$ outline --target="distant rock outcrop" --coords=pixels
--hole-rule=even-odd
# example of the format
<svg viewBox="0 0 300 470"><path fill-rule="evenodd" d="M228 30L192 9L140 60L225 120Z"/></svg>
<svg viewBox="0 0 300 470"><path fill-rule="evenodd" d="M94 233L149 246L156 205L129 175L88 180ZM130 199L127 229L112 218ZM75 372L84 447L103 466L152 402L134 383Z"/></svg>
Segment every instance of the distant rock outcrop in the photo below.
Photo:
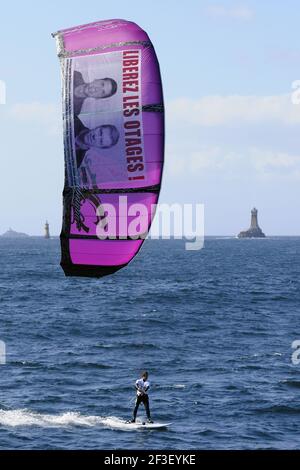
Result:
<svg viewBox="0 0 300 470"><path fill-rule="evenodd" d="M5 232L5 233L1 235L1 237L6 238L25 238L30 236L26 234L21 232L17 232L9 228L9 230Z"/></svg>
<svg viewBox="0 0 300 470"><path fill-rule="evenodd" d="M238 236L238 238L265 238L265 235L261 229L258 224L258 219L257 214L258 212L256 208L253 208L251 212L251 225L249 229L245 231L241 231Z"/></svg>

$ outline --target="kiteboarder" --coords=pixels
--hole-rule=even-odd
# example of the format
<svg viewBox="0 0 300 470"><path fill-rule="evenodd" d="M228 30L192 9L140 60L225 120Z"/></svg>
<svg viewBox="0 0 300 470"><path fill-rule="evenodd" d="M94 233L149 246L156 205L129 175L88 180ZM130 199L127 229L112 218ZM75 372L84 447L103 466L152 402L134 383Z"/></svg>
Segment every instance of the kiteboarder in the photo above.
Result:
<svg viewBox="0 0 300 470"><path fill-rule="evenodd" d="M98 126L93 129L90 129L84 126L80 119L76 116L74 116L74 121L75 141L76 151L77 167L79 168L85 156L86 152L92 148L97 149L106 149L116 145L119 139L119 132L114 125L107 124Z"/></svg>
<svg viewBox="0 0 300 470"><path fill-rule="evenodd" d="M99 99L108 98L115 94L117 90L117 84L115 80L111 78L106 78L96 79L89 83L86 83L83 78L82 73L78 71L74 71L73 78L73 90L74 114L76 115L80 114L85 98L90 98Z"/></svg>
<svg viewBox="0 0 300 470"><path fill-rule="evenodd" d="M133 418L130 423L135 423L138 409L140 404L143 403L145 407L148 420L148 423L152 423L150 411L149 402L148 391L150 387L150 383L148 380L148 373L149 372L145 371L141 374L141 379L136 380L135 386L136 392L136 398L135 407L133 413Z"/></svg>

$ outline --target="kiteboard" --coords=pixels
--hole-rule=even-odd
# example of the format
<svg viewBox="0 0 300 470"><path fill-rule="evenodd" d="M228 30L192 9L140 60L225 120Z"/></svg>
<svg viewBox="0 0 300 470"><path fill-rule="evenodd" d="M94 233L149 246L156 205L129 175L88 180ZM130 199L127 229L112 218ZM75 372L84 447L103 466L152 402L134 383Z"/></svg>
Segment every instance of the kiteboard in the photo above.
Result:
<svg viewBox="0 0 300 470"><path fill-rule="evenodd" d="M154 423L141 422L137 422L133 423L129 421L127 423L130 428L139 430L140 429L151 429L153 430L157 429L161 429L168 428L173 423L162 423L158 422Z"/></svg>

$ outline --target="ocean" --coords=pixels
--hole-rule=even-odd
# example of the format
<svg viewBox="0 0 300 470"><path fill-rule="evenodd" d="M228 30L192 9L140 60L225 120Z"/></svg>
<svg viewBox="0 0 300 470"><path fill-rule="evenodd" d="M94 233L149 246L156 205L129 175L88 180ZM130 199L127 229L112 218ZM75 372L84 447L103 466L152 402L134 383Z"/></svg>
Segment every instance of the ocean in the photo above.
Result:
<svg viewBox="0 0 300 470"><path fill-rule="evenodd" d="M185 251L183 240L148 240L134 261L126 268L114 275L100 279L65 278L59 265L60 253L59 239L30 238L17 240L0 239L1 270L0 275L0 339L6 343L6 364L0 365L0 449L296 449L300 447L300 366L292 363L292 342L300 338L300 238L271 238L256 240L211 237L205 240L205 247L199 251ZM151 383L150 404L154 421L173 422L169 429L132 431L124 422L131 417L134 398L134 383L143 369L148 369ZM144 412L141 406L138 416L143 420Z"/></svg>

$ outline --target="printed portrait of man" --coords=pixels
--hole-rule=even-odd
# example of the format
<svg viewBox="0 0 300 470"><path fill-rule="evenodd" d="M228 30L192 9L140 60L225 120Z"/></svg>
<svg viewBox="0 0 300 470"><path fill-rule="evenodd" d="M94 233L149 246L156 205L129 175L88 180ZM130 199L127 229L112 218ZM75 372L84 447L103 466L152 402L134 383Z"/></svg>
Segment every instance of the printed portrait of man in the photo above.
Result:
<svg viewBox="0 0 300 470"><path fill-rule="evenodd" d="M85 82L85 81L82 75L79 71L74 71L73 78L73 92L74 114L76 115L80 114L83 104L86 98L101 99L108 98L112 96L116 93L117 89L117 85L116 81L111 78L102 78L96 79L89 83Z"/></svg>
<svg viewBox="0 0 300 470"><path fill-rule="evenodd" d="M76 115L74 118L75 145L76 147L76 152L77 168L79 168L88 150L93 149L107 149L117 144L119 137L119 132L115 125L106 124L98 126L93 129L90 129L84 126L80 119Z"/></svg>

